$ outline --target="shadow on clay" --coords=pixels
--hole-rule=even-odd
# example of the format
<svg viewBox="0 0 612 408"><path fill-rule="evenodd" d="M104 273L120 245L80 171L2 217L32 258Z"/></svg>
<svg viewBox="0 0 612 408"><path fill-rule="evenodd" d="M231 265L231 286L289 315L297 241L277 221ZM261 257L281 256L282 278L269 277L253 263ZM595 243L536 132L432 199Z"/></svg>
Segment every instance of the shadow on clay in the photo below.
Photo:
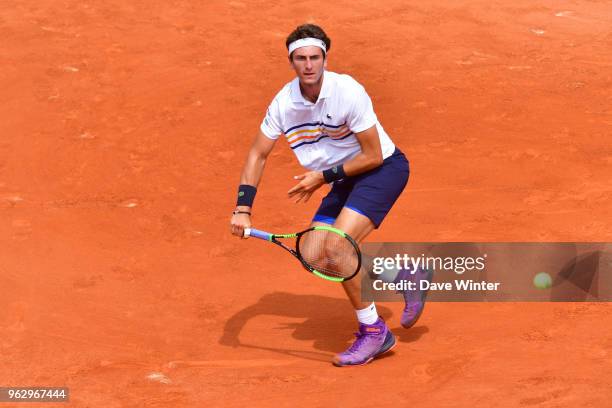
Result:
<svg viewBox="0 0 612 408"><path fill-rule="evenodd" d="M347 299L315 295L302 295L283 292L273 292L262 297L255 303L235 313L225 324L222 336L219 340L219 344L231 347L242 347L270 351L305 359L328 362L333 355L347 348L353 340L351 333L358 331L354 313ZM291 321L266 329L279 331L278 340L275 344L261 345L254 344L257 340L250 340L240 339L240 333L250 320L263 315L279 316L294 319L305 319L300 322ZM424 326L417 326L407 330L400 327L391 328L398 341L403 343L416 341L430 330ZM314 351L298 350L282 346L283 338L286 334L281 332L285 332L295 339L309 343ZM380 315L388 322L393 314L390 309L379 304L377 308Z"/></svg>

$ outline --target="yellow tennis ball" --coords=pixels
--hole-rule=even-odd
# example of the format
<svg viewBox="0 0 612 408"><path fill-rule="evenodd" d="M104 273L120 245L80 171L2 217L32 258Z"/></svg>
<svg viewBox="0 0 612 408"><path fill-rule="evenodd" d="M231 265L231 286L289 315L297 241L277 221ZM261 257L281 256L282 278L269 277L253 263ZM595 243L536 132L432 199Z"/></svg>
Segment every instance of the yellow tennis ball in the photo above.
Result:
<svg viewBox="0 0 612 408"><path fill-rule="evenodd" d="M536 288L541 289L546 289L551 287L552 285L552 279L550 275L548 273L544 272L540 272L534 276L533 283Z"/></svg>

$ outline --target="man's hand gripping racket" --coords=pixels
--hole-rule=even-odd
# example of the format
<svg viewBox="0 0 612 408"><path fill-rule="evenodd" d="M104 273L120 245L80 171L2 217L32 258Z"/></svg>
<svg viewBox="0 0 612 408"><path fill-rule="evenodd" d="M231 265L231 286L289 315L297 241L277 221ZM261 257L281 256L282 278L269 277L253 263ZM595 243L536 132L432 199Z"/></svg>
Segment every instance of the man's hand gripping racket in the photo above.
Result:
<svg viewBox="0 0 612 408"><path fill-rule="evenodd" d="M362 262L361 253L357 244L349 235L338 229L327 226L316 226L294 234L274 234L250 228L244 228L244 238L253 237L273 243L285 249L299 260L304 268L315 275L324 279L337 282L347 281L358 274ZM294 249L279 241L279 239L296 239Z"/></svg>

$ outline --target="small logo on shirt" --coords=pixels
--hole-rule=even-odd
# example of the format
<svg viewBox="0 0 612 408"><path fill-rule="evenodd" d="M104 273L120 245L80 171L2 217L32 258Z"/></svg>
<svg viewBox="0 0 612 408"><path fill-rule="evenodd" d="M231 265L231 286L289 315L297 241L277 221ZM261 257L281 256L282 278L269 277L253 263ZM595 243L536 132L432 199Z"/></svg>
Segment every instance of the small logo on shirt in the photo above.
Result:
<svg viewBox="0 0 612 408"><path fill-rule="evenodd" d="M332 117L329 113L327 115L326 113L326 117L329 119L332 119Z"/></svg>

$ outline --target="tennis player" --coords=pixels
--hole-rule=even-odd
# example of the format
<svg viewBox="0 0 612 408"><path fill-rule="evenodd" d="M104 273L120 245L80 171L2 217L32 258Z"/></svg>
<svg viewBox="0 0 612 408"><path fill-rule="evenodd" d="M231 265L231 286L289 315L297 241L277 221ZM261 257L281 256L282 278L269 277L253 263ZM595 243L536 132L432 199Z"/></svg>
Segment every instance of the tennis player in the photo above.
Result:
<svg viewBox="0 0 612 408"><path fill-rule="evenodd" d="M325 184L331 184L331 190L323 199L312 220L312 226L329 224L347 233L359 243L380 225L405 187L409 177L409 163L405 156L394 144L377 119L372 103L363 86L351 77L326 70L331 41L320 27L312 24L305 24L296 28L286 39L289 61L297 77L282 88L272 101L249 153L241 176L236 209L231 220L231 232L242 238L244 229L252 227L250 217L255 196L267 158L279 137L283 134L300 163L308 171L295 177L297 184L287 192L296 202L306 202L316 190ZM363 365L395 346L395 337L378 313L374 303L366 304L360 300L360 278L355 278L343 283L344 290L356 311L359 327L356 340L347 350L335 356L332 362L338 366ZM423 300L405 297L407 301L401 323L406 327L413 325L423 308Z"/></svg>

